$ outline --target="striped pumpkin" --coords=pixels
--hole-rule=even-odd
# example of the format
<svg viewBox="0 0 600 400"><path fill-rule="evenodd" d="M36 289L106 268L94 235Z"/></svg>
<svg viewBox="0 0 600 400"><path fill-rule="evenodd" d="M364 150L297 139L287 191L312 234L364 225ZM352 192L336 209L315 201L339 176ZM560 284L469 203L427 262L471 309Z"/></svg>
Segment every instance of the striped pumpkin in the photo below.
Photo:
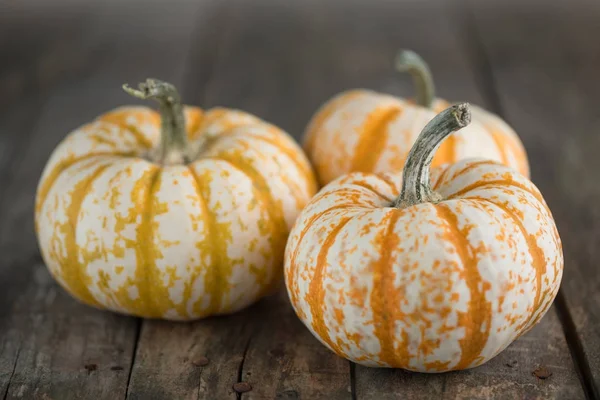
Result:
<svg viewBox="0 0 600 400"><path fill-rule="evenodd" d="M438 372L471 368L488 361L538 322L549 308L558 291L563 271L562 245L551 214L538 189L518 172L497 162L483 159L464 160L428 171L434 152L446 135L469 123L468 107L463 104L444 111L427 125L409 155L403 177L394 173L371 174L356 172L339 178L322 189L300 214L288 241L285 257L285 282L291 302L299 318L323 344L341 356L367 366L394 367L423 372Z"/></svg>
<svg viewBox="0 0 600 400"><path fill-rule="evenodd" d="M194 107L183 107L174 86L149 79L139 90L127 89L130 93L143 98L155 98L161 102L161 115L146 107L123 107L110 112L71 133L54 151L43 173L37 192L35 215L37 235L42 255L52 275L73 296L88 305L143 317L185 320L234 312L247 306L268 293L282 280L283 253L289 230L298 214L317 190L314 175L302 151L285 132L247 113L220 108L205 111Z"/></svg>
<svg viewBox="0 0 600 400"><path fill-rule="evenodd" d="M322 186L344 174L351 172L378 172L401 171L411 147L424 126L438 113L450 105L446 100L434 98L433 83L428 67L417 54L405 50L398 56L397 69L410 72L414 76L417 89L417 103L369 90L352 90L341 93L324 104L311 119L304 136L304 148L315 169L319 181ZM433 167L471 157L480 157L498 161L516 169L525 176L529 177L529 166L524 148L518 136L509 125L497 116L481 108L471 106L473 120L470 125L445 141L434 156Z"/></svg>

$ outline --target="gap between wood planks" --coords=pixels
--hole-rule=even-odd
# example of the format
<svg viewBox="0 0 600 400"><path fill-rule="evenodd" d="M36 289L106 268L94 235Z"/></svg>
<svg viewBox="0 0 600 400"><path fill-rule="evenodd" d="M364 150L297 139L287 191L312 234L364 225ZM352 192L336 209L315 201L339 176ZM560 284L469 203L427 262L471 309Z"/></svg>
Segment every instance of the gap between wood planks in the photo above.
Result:
<svg viewBox="0 0 600 400"><path fill-rule="evenodd" d="M128 397L129 393L130 384L134 367L136 360L138 345L140 339L141 331L144 320L140 318L135 318L135 335L133 345L132 355L126 383L125 399Z"/></svg>
<svg viewBox="0 0 600 400"><path fill-rule="evenodd" d="M492 66L479 32L472 9L466 0L454 0L461 6L463 26L462 36L467 45L467 54L470 55L472 64L476 65L481 89L486 101L490 105L490 109L504 119L510 122L503 107L497 88ZM574 364L587 398L592 399L600 399L600 395L595 385L590 365L584 350L575 325L565 299L564 289L560 288L554 303Z"/></svg>
<svg viewBox="0 0 600 400"><path fill-rule="evenodd" d="M600 395L595 385L590 365L586 355L584 351L582 343L579 338L575 324L567 306L563 290L559 290L555 303L558 313L559 319L563 328L572 357L587 397L595 400L600 399Z"/></svg>
<svg viewBox="0 0 600 400"><path fill-rule="evenodd" d="M243 381L243 369L246 358L250 344L256 332L255 331L251 333L251 334L247 340L243 353L242 358L239 365L237 377L237 383L242 383ZM237 400L241 400L242 398L243 393L237 392L236 395Z"/></svg>
<svg viewBox="0 0 600 400"><path fill-rule="evenodd" d="M356 365L353 361L348 361L349 364L350 378L351 396L352 400L357 400L356 387Z"/></svg>
<svg viewBox="0 0 600 400"><path fill-rule="evenodd" d="M4 106L4 111L0 116L0 120L4 123L0 127L0 133L6 138L3 144L5 147L3 153L7 159L0 160L0 187L4 188L0 193L0 226L4 225L6 215L2 211L8 207L7 188L14 183L13 172L22 160L30 145L29 140L38 123L44 104L47 99L47 93L42 88L28 71L23 74L31 80L36 95L30 93L20 97L14 96L14 102ZM21 351L21 345L20 340L12 362L12 369L9 375L2 393L2 399L6 399L9 393L9 389L14 376ZM7 259L11 263L15 262L25 266L33 263L42 257L37 252L22 260L18 259L24 256L21 255L16 259ZM0 304L8 304L7 297L11 295L8 290L2 290L0 294ZM8 307L0 307L0 319L8 318L10 311ZM7 272L5 268L0 270L0 279L8 281L9 277L5 276ZM5 121L9 121L7 126L3 126ZM36 116L31 118L31 114Z"/></svg>

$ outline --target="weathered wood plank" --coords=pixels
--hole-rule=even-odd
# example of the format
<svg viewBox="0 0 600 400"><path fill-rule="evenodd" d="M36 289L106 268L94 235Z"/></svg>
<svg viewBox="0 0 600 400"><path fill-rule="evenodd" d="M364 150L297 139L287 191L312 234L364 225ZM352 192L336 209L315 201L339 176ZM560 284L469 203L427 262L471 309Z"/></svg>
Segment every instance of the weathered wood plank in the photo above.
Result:
<svg viewBox="0 0 600 400"><path fill-rule="evenodd" d="M56 74L55 68L48 62L50 53L45 50L55 50L61 48L61 43L68 43L74 47L81 42L74 38L86 31L77 23L66 24L63 18L45 19L30 2L21 2L13 4L3 3L0 7L0 57L3 61L0 68L0 185L5 188L15 184L13 176L17 171L24 154L29 148L29 138L38 120L40 110L45 98L44 93L49 85L48 77L51 73L54 83L60 82L67 74L76 72L78 63L72 63L72 59L62 64L61 74ZM0 392L4 399L8 394L9 384L16 371L18 357L27 350L22 348L23 328L29 329L35 323L25 324L22 317L12 319L14 300L33 295L28 300L35 304L36 293L17 293L28 289L27 280L31 279L31 274L10 266L10 263L23 262L32 263L25 268L33 272L39 262L32 254L18 254L3 251L3 262L0 269L0 340L2 344L0 352ZM6 220L9 215L7 209L13 204L12 197L15 191L10 189L0 191L0 226L6 226L12 222ZM83 24L89 16L89 10L74 8L72 16ZM86 60L85 54L77 54L78 60ZM23 19L33 23L23 25ZM24 10L37 10L28 14ZM76 51L69 54L72 58ZM29 189L36 187L30 185Z"/></svg>
<svg viewBox="0 0 600 400"><path fill-rule="evenodd" d="M239 370L251 332L249 322L252 318L261 318L265 313L266 304L258 304L243 312L232 316L213 318L191 323L173 323L161 321L145 321L140 336L137 353L128 395L129 399L224 399L236 397L233 386L237 381Z"/></svg>
<svg viewBox="0 0 600 400"><path fill-rule="evenodd" d="M265 321L253 320L254 331L241 367L240 382L248 382L253 389L242 395L242 399L351 399L350 364L329 351L310 334L293 312L286 293L283 291L269 301L270 311L263 317Z"/></svg>
<svg viewBox="0 0 600 400"><path fill-rule="evenodd" d="M4 189L5 203L0 212L0 247L4 261L0 269L0 292L1 300L0 339L2 344L1 383L10 378L4 389L7 398L124 398L139 327L138 320L92 309L75 302L53 283L39 257L33 230L32 211L35 188L42 169L52 149L71 130L101 113L130 100L119 88L124 81L136 82L152 74L180 83L188 50L187 44L197 4L182 1L170 3L169 13L165 15L162 3L144 2L144 13L139 14L139 2L118 3L119 13L114 13L116 2L98 3L91 11L93 15L81 27L78 21L58 18L61 24L74 24L74 28L64 29L82 43L65 49L58 67L68 71L78 70L69 63L78 59L77 54L84 46L99 56L65 81L45 87L49 91L41 113L36 119L31 134L31 140L19 162L14 165L10 182ZM27 21L29 6L39 6L49 21L62 7L51 8L31 1L23 10L22 18ZM37 84L24 92L39 96L43 84ZM38 62L43 56L43 52L32 58ZM44 35L46 30L40 30L38 35Z"/></svg>
<svg viewBox="0 0 600 400"><path fill-rule="evenodd" d="M88 72L103 54L105 48L101 42L89 47L90 41L87 35L92 32L85 27L90 21L97 6L93 3L79 4L68 8L68 12L58 12L56 8L61 2L50 3L38 0L25 0L17 2L4 2L0 4L0 56L2 60L0 67L0 104L3 108L2 113L7 105L11 105L27 96L33 97L50 90L67 78Z"/></svg>
<svg viewBox="0 0 600 400"><path fill-rule="evenodd" d="M83 28L91 15L90 8L74 7L69 14L60 13L53 18L45 18L47 7L38 7L38 2L28 0L21 2L3 2L0 6L0 90L0 186L5 188L14 170L14 161L19 160L28 143L28 138L36 121L43 101L44 93L69 75L77 75L84 67L89 69L92 52L98 49L94 46L84 46L86 30ZM3 190L0 194L0 203L5 196ZM25 19L28 23L22 24Z"/></svg>
<svg viewBox="0 0 600 400"><path fill-rule="evenodd" d="M33 399L42 398L60 399L71 398L87 398L112 399L120 393L124 393L127 385L127 370L133 352L136 324L134 319L90 309L77 303L66 295L52 280L41 262L36 260L20 267L32 270L31 280L15 303L8 321L6 343L10 346L17 346L16 361L6 394L6 399L21 398Z"/></svg>
<svg viewBox="0 0 600 400"><path fill-rule="evenodd" d="M492 77L496 83L500 101L506 115L518 131L527 132L523 138L531 160L533 179L542 191L555 217L563 243L565 258L565 269L561 291L565 307L561 311L567 327L567 333L573 336L572 350L577 360L589 396L600 399L600 271L597 266L600 259L597 242L598 237L600 188L595 175L600 165L597 155L598 145L598 107L597 94L600 89L600 83L596 77L599 61L600 45L594 38L599 36L600 3L580 0L570 2L553 2L533 1L522 4L508 1L503 5L471 2L476 29L479 34L484 55L490 59ZM577 331L569 331L571 321ZM509 24L511 29L500 29Z"/></svg>

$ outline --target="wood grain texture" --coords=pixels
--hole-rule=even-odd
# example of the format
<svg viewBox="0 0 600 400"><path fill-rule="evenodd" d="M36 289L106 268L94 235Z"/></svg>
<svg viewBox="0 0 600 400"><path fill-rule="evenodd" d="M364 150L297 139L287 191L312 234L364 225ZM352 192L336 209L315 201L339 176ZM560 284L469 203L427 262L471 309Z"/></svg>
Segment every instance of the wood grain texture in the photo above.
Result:
<svg viewBox="0 0 600 400"><path fill-rule="evenodd" d="M48 288L49 276L40 262L30 231L22 230L13 242L19 247L8 245L5 238L11 238L15 228L30 219L31 210L21 209L21 213L15 213L20 205L13 200L28 197L32 199L37 181L35 176L27 171L22 162L33 150L29 140L39 120L39 114L46 99L47 77L53 70L52 62L48 62L47 49L56 49L66 37L76 32L87 33L75 20L85 21L91 16L88 9L74 8L70 24L69 18L45 19L37 11L26 16L27 2L15 4L3 3L0 8L0 57L3 61L0 67L0 183L4 189L0 193L0 231L3 238L0 242L3 256L0 272L0 340L2 344L0 354L0 393L5 397L10 397L9 386L11 379L18 385L18 393L26 394L27 382L21 382L20 368L30 368L25 364L18 365L17 361L29 363L31 352L30 344L39 339L32 337L26 338L34 328L40 328L44 321L41 312L56 298L56 293ZM76 69L71 62L75 53L70 52L71 59L61 64L61 70L72 73ZM54 74L54 83L64 82L65 74ZM45 368L48 357L36 361L39 367ZM23 20L30 22L38 28L31 29L23 24ZM40 168L45 159L40 159L34 166ZM73 346L75 352L81 350L81 346ZM30 239L26 245L20 241Z"/></svg>
<svg viewBox="0 0 600 400"><path fill-rule="evenodd" d="M38 259L20 267L31 269L30 282L15 302L3 331L6 335L5 345L16 348L15 362L10 382L6 392L6 398L49 398L53 399L86 398L112 399L115 394L124 393L127 385L127 371L133 351L136 325L134 319L90 309L75 302L58 288L47 272L46 268Z"/></svg>
<svg viewBox="0 0 600 400"><path fill-rule="evenodd" d="M192 323L173 323L161 321L145 321L141 332L127 398L132 399L235 399L236 395L232 387L238 381L239 367L244 357L247 344L251 334L249 322L252 318L260 318L265 312L265 304L258 304L243 312L229 317L218 317Z"/></svg>
<svg viewBox="0 0 600 400"><path fill-rule="evenodd" d="M172 2L167 13L159 1L144 2L144 13L139 13L141 1L96 3L61 0L66 9L38 0L25 0L0 4L0 162L0 252L0 394L7 398L258 399L337 399L436 398L455 399L512 398L576 399L597 396L600 376L600 273L596 267L600 189L594 174L598 169L597 100L600 85L594 77L600 63L598 43L600 7L590 0L516 3L501 1L448 3L441 0L390 2L349 0L278 2L272 0L240 1ZM407 97L413 94L411 78L394 73L392 62L398 47L415 49L430 63L441 97L480 104L502 113L521 135L530 156L533 178L546 197L563 238L566 261L561 300L534 329L485 366L469 371L434 376L353 366L318 343L294 316L283 291L236 315L185 324L139 320L95 310L78 304L52 281L38 254L33 231L32 212L35 186L51 150L72 129L110 108L135 101L119 90L123 82L135 83L151 75L178 84L186 101L205 107L220 105L244 109L278 125L299 139L309 118L324 101L342 90L360 86ZM531 373L543 365L553 374L543 381ZM253 389L242 394L234 391L233 384L247 381Z"/></svg>
<svg viewBox="0 0 600 400"><path fill-rule="evenodd" d="M561 314L588 396L600 399L600 309L600 280L598 238L600 187L595 176L600 164L597 154L600 143L597 132L598 112L597 94L600 89L600 83L596 77L600 52L600 44L590 38L600 35L600 27L596 22L600 16L600 3L583 0L571 2L551 2L534 1L518 5L509 2L504 6L471 2L475 32L480 41L481 53L489 59L490 75L496 85L499 102L505 114L518 132L527 132L523 139L531 160L533 181L538 185L554 215L563 243L565 258L565 271L557 305L561 306ZM508 24L513 27L500 35L499 28Z"/></svg>
<svg viewBox="0 0 600 400"><path fill-rule="evenodd" d="M92 15L80 25L77 5L71 8L73 19L56 17L61 24L71 25L59 32L69 32L69 36L84 38L81 46L91 49L103 48L103 57L96 58L76 74L68 75L69 79L61 78L43 90L40 83L25 90L22 96L45 96L40 113L31 110L35 119L31 123L30 141L10 172L11 180L3 187L6 200L0 212L0 247L3 257L0 279L0 334L2 346L1 383L7 398L85 398L112 399L125 397L139 325L136 319L98 311L81 305L73 300L53 282L39 257L33 230L32 212L35 189L43 167L51 151L68 132L103 112L131 100L119 88L124 81L138 82L151 74L180 83L176 77L182 77L189 48L184 45L192 28L197 5L183 1L173 4L168 18L162 15L162 6L157 3L145 3L145 13L139 16L136 2L119 5L121 13L114 15L115 2L102 3L89 11ZM78 59L80 47L74 46L64 50L61 67L68 72L75 69L69 62ZM52 21L55 11L41 5L45 20ZM22 17L26 22L32 8L24 7ZM39 61L43 54L38 53L34 60ZM43 18L36 13L31 18ZM38 35L46 35L42 29Z"/></svg>
<svg viewBox="0 0 600 400"><path fill-rule="evenodd" d="M253 319L252 324L255 329L248 347L240 375L241 381L248 382L252 385L252 391L243 394L242 399L333 399L351 399L350 365L347 361L336 356L328 350L309 333L292 311L286 294L283 290L269 301L270 311L265 315L266 323Z"/></svg>
<svg viewBox="0 0 600 400"><path fill-rule="evenodd" d="M69 5L68 12L61 12L57 10L61 5L61 0L52 4L38 0L25 0L16 2L1 2L0 7L0 54L3 61L0 65L0 106L4 107L13 105L26 97L34 97L53 89L67 79L89 71L103 54L107 43L91 39L93 31L85 27L93 21L93 16L98 7L95 3Z"/></svg>

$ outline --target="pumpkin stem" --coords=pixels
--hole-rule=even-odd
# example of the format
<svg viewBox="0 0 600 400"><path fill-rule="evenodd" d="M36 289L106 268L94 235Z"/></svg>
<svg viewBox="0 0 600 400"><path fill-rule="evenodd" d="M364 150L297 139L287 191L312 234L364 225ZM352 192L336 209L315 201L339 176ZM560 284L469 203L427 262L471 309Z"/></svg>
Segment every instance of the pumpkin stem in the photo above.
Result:
<svg viewBox="0 0 600 400"><path fill-rule="evenodd" d="M123 85L123 89L129 94L137 98L144 99L153 99L158 101L161 115L161 140L160 147L156 150L158 154L154 157L157 162L167 165L187 163L191 160L188 154L189 150L183 108L179 94L176 88L172 84L155 79L148 78L145 82L139 84L138 89L134 89L125 84Z"/></svg>
<svg viewBox="0 0 600 400"><path fill-rule="evenodd" d="M403 208L426 202L437 202L442 200L441 196L432 190L430 180L430 168L435 152L446 137L469 124L471 120L471 114L468 103L462 103L450 107L434 117L424 128L411 149L404 167L402 188L400 196L391 205L395 207Z"/></svg>
<svg viewBox="0 0 600 400"><path fill-rule="evenodd" d="M430 108L435 98L435 89L432 74L426 62L416 53L410 50L401 50L398 54L395 61L395 67L398 72L408 72L412 76L416 89L416 99L418 104L426 108Z"/></svg>

